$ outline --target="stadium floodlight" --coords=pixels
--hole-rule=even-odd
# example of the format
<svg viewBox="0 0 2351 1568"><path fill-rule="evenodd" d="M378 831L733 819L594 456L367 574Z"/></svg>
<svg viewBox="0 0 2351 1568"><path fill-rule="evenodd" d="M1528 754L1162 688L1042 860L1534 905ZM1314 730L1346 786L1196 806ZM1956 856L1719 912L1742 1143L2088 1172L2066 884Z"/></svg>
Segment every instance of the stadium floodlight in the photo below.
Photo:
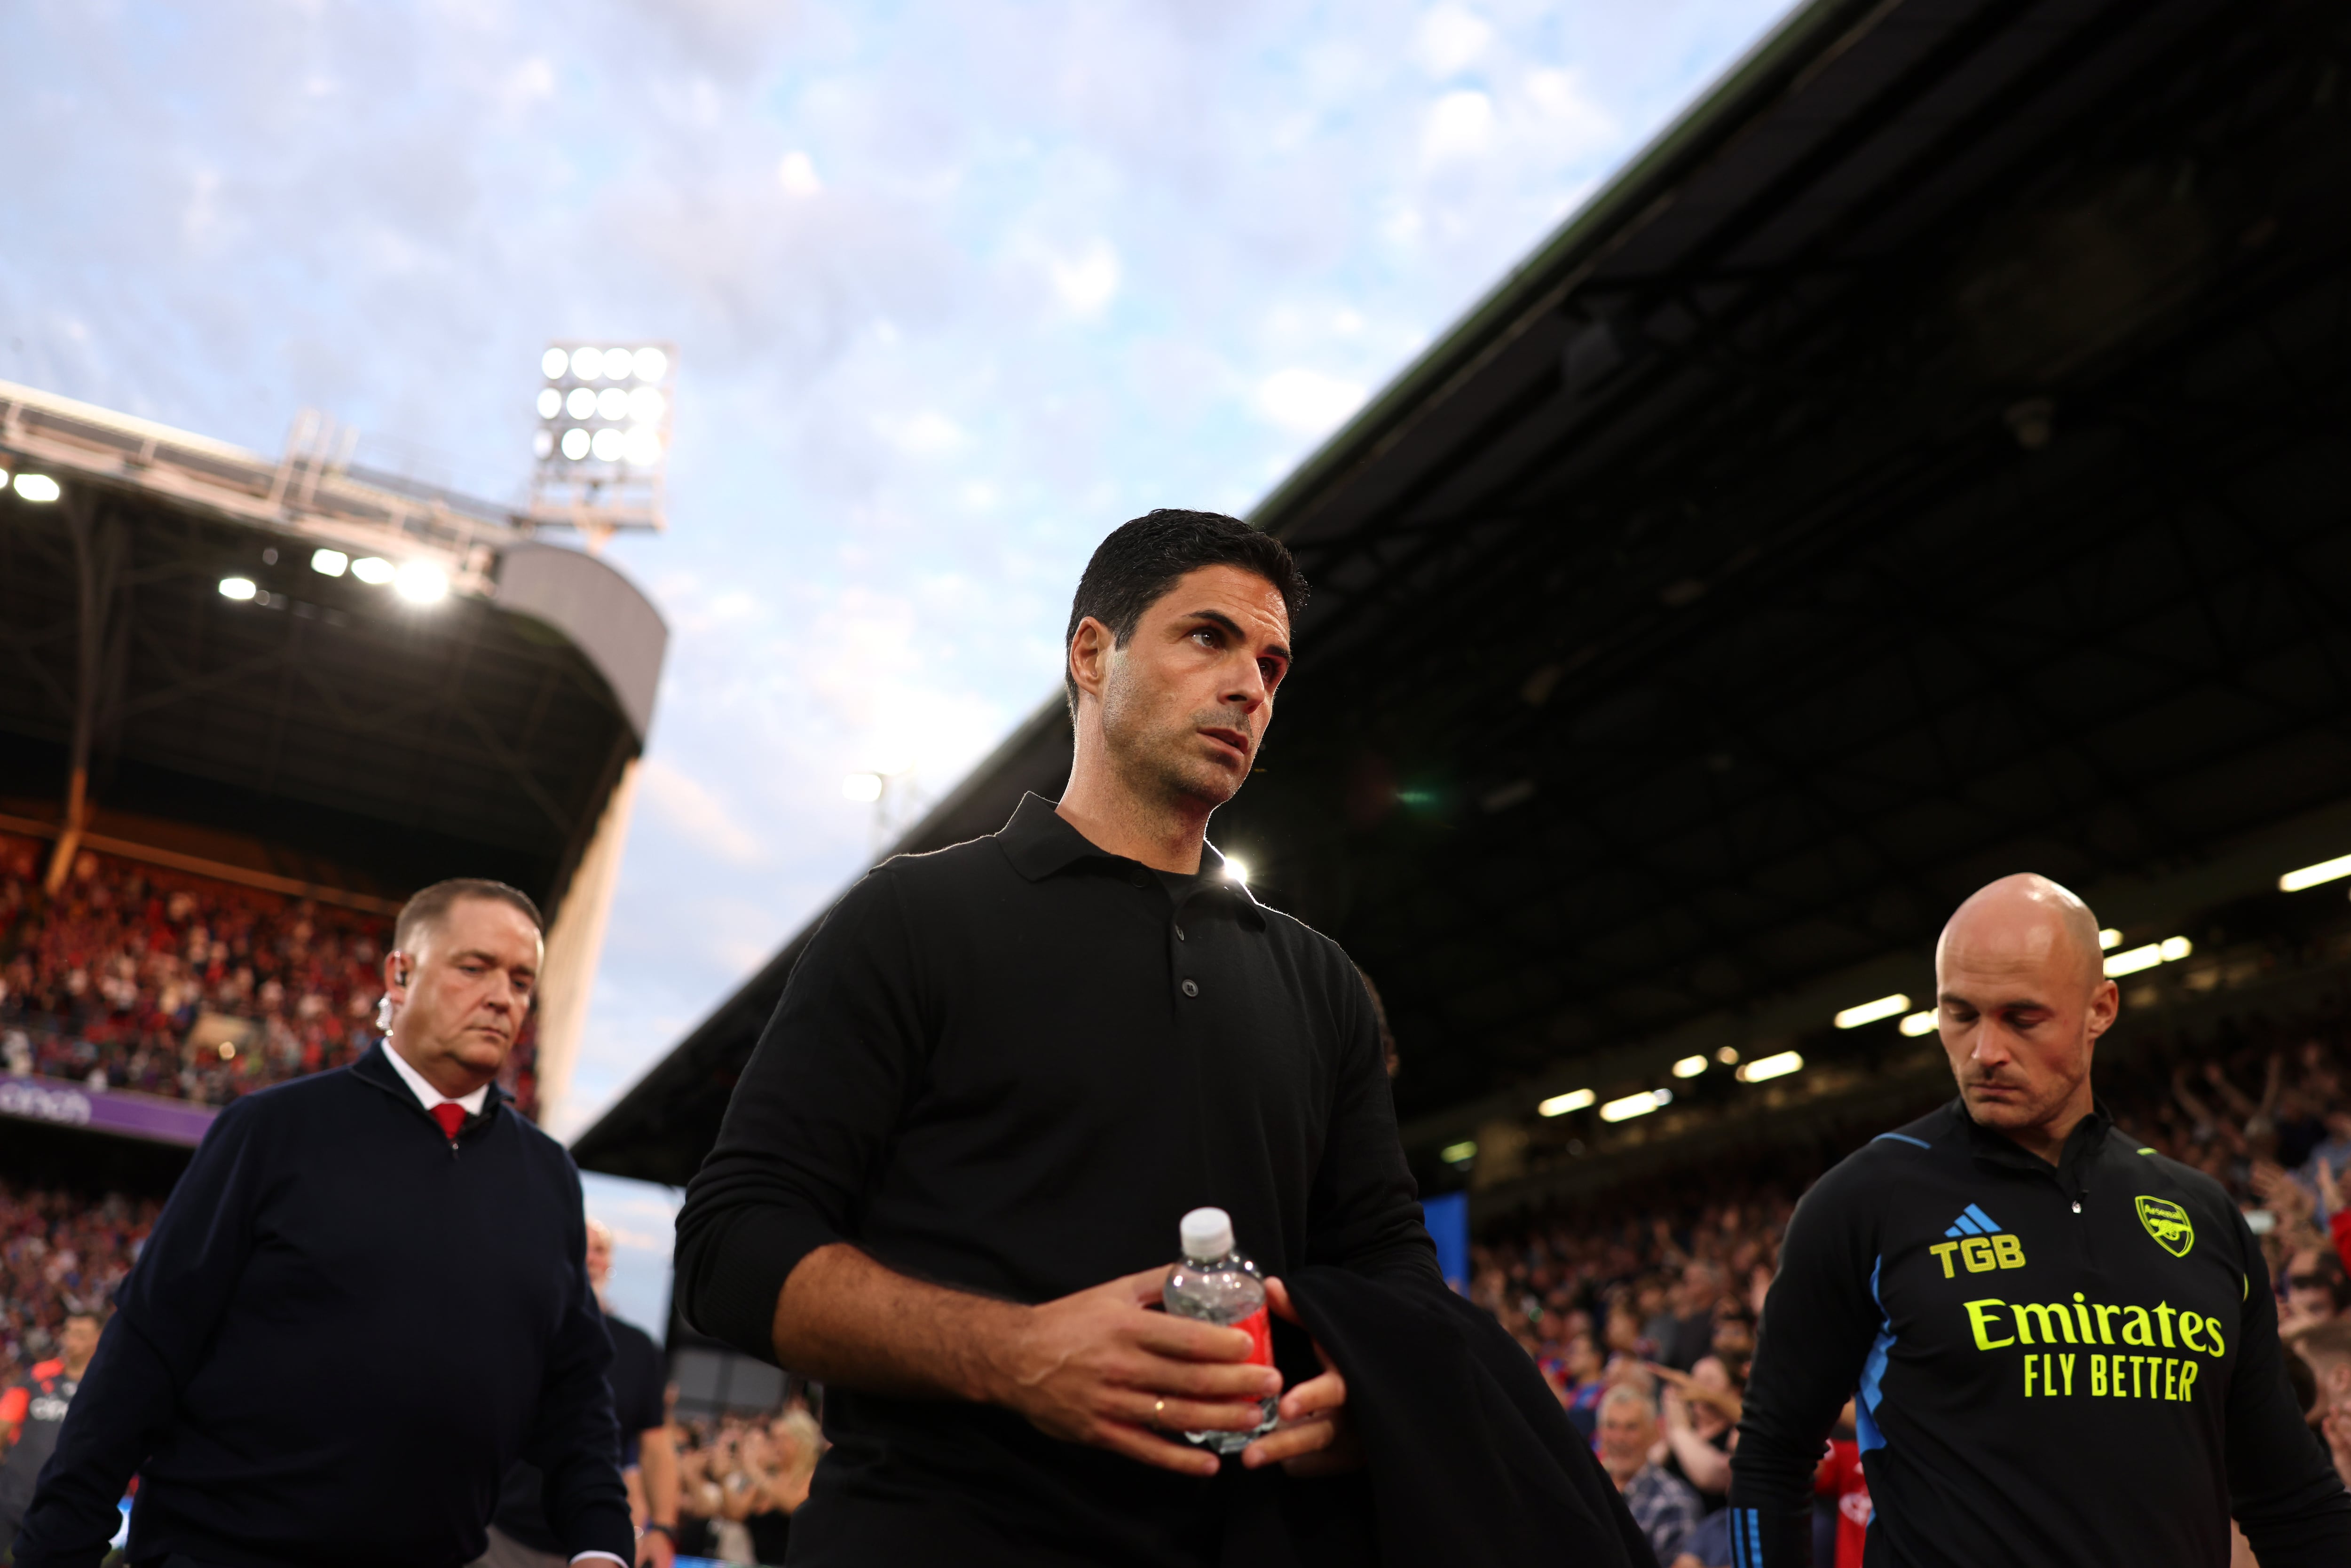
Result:
<svg viewBox="0 0 2351 1568"><path fill-rule="evenodd" d="M619 464L623 455L627 441L627 433L618 428L609 425L595 431L591 440L591 454L597 461L609 464Z"/></svg>
<svg viewBox="0 0 2351 1568"><path fill-rule="evenodd" d="M542 355L542 371L545 378L550 381L559 380L567 374L569 368L569 357L566 350L559 347L549 347Z"/></svg>
<svg viewBox="0 0 2351 1568"><path fill-rule="evenodd" d="M310 563L314 571L331 577L342 577L350 566L350 558L345 552L329 548L320 548L314 551Z"/></svg>
<svg viewBox="0 0 2351 1568"><path fill-rule="evenodd" d="M1788 1075L1802 1069L1804 1061L1801 1054L1792 1050L1758 1059L1740 1067L1736 1075L1742 1082L1752 1083Z"/></svg>
<svg viewBox="0 0 2351 1568"><path fill-rule="evenodd" d="M558 341L546 348L541 358L542 382L534 397L539 427L535 431L531 515L541 521L564 523L583 531L592 550L619 528L663 526L663 491L674 408L675 350L665 344Z"/></svg>
<svg viewBox="0 0 2351 1568"><path fill-rule="evenodd" d="M585 460L589 456L592 443L591 435L585 428L574 427L564 432L561 441L561 451L566 459L574 462Z"/></svg>
<svg viewBox="0 0 2351 1568"><path fill-rule="evenodd" d="M2116 928L2104 928L2098 934L2101 951L2110 950L2120 944L2122 940L2122 933Z"/></svg>
<svg viewBox="0 0 2351 1568"><path fill-rule="evenodd" d="M2278 884L2281 892L2297 892L2351 875L2351 853L2289 872L2280 876Z"/></svg>
<svg viewBox="0 0 2351 1568"><path fill-rule="evenodd" d="M1937 1009L1929 1009L1905 1016L1898 1026L1901 1033L1907 1037L1918 1037L1936 1032L1938 1025L1938 1015Z"/></svg>
<svg viewBox="0 0 2351 1568"><path fill-rule="evenodd" d="M1596 1095L1591 1089L1585 1088L1569 1092L1545 1099L1537 1105L1538 1113L1545 1117L1553 1117L1589 1107L1595 1103Z"/></svg>
<svg viewBox="0 0 2351 1568"><path fill-rule="evenodd" d="M598 395L593 390L584 387L574 387L568 395L558 399L561 411L576 420L585 420L596 417L598 410ZM550 413L542 416L549 419L555 416Z"/></svg>
<svg viewBox="0 0 2351 1568"><path fill-rule="evenodd" d="M219 580L218 591L223 597L240 601L253 600L258 591L256 585L252 580L239 576L232 576Z"/></svg>
<svg viewBox="0 0 2351 1568"><path fill-rule="evenodd" d="M1725 1046L1719 1049L1715 1054L1717 1061L1724 1065L1735 1065L1740 1060L1740 1054L1735 1047Z"/></svg>
<svg viewBox="0 0 2351 1568"><path fill-rule="evenodd" d="M1659 1090L1638 1092L1609 1102L1600 1107L1599 1113L1604 1122L1615 1123L1653 1113L1670 1102L1672 1097L1669 1091Z"/></svg>
<svg viewBox="0 0 2351 1568"><path fill-rule="evenodd" d="M2184 936L2174 936L2157 943L2147 944L2110 956L2105 960L2104 970L2106 977L2112 978L2137 973L2189 956L2193 950L2192 943Z"/></svg>
<svg viewBox="0 0 2351 1568"><path fill-rule="evenodd" d="M437 603L447 597L450 586L448 576L443 570L428 561L410 561L399 568L394 578L394 591L401 598L420 605Z"/></svg>
<svg viewBox="0 0 2351 1568"><path fill-rule="evenodd" d="M661 382L666 376L668 369L668 357L660 348L648 346L636 350L632 356L632 370L637 380L643 382L653 383Z"/></svg>
<svg viewBox="0 0 2351 1568"><path fill-rule="evenodd" d="M848 800L868 803L879 800L883 793L884 782L883 776L872 772L857 772L847 775L842 781L842 795Z"/></svg>
<svg viewBox="0 0 2351 1568"><path fill-rule="evenodd" d="M552 386L542 387L537 397L537 409L541 420L550 420L559 416L565 407L565 395Z"/></svg>
<svg viewBox="0 0 2351 1568"><path fill-rule="evenodd" d="M602 371L602 350L593 346L584 346L571 351L569 374L581 381L590 381L599 378Z"/></svg>
<svg viewBox="0 0 2351 1568"><path fill-rule="evenodd" d="M595 416L602 420L617 422L630 418L630 393L620 387L608 387L592 398Z"/></svg>
<svg viewBox="0 0 2351 1568"><path fill-rule="evenodd" d="M37 504L53 503L60 498L61 487L51 476L20 472L14 476L12 486L16 494L25 501Z"/></svg>
<svg viewBox="0 0 2351 1568"><path fill-rule="evenodd" d="M1672 1066L1673 1076L1681 1079L1688 1079L1701 1074L1708 1070L1708 1059L1702 1054L1696 1054L1677 1060Z"/></svg>
<svg viewBox="0 0 2351 1568"><path fill-rule="evenodd" d="M1475 1157L1478 1148L1476 1140L1464 1140L1448 1145L1441 1150L1439 1157L1447 1163L1456 1165L1464 1164Z"/></svg>
<svg viewBox="0 0 2351 1568"><path fill-rule="evenodd" d="M350 564L351 576L370 585L381 586L393 580L397 574L397 569L381 557L360 557Z"/></svg>
<svg viewBox="0 0 2351 1568"><path fill-rule="evenodd" d="M1849 1030L1903 1014L1910 1008L1910 998L1897 993L1843 1009L1834 1016L1834 1026L1841 1030Z"/></svg>
<svg viewBox="0 0 2351 1568"><path fill-rule="evenodd" d="M661 444L659 434L653 429L640 426L629 431L623 440L622 460L634 466L651 468L661 462Z"/></svg>

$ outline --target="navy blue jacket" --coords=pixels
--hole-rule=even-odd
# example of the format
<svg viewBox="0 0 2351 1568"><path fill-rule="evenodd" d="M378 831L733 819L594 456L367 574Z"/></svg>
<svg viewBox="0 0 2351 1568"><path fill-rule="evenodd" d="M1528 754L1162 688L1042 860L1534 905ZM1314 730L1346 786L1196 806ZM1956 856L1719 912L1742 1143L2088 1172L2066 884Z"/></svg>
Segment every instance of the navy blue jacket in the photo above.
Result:
<svg viewBox="0 0 2351 1568"><path fill-rule="evenodd" d="M171 1197L123 1289L15 1546L18 1568L95 1568L120 1519L115 1506L132 1473L142 1476L129 1541L133 1563L181 1554L216 1568L453 1568L481 1554L504 1472L525 1458L546 1472L546 1514L568 1549L635 1557L607 1370L613 1352L584 1271L584 1222L579 1175L563 1147L507 1107L496 1089L451 1141L402 1083L379 1045L353 1067L298 1080L236 1101L218 1117Z"/></svg>

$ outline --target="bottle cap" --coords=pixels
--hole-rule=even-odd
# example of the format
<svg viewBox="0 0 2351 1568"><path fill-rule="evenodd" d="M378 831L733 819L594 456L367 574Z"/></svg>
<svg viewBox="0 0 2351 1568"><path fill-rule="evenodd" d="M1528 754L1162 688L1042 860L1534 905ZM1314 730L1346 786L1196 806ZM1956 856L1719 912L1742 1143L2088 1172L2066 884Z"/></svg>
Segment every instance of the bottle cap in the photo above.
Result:
<svg viewBox="0 0 2351 1568"><path fill-rule="evenodd" d="M1186 1213L1180 1221L1179 1233L1183 1251L1186 1259L1209 1262L1233 1252L1235 1243L1232 1225L1227 1211L1215 1207L1200 1207Z"/></svg>

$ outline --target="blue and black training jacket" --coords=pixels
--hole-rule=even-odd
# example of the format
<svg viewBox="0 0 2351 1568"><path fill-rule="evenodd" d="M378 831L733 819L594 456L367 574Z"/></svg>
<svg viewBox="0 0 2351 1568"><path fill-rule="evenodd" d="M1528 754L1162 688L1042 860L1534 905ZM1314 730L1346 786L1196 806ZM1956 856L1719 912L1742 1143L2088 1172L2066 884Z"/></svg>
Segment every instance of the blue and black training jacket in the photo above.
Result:
<svg viewBox="0 0 2351 1568"><path fill-rule="evenodd" d="M2232 1513L2265 1568L2341 1568L2351 1563L2351 1500L2284 1379L2273 1289L2257 1243L2220 1184L2119 1133L2103 1105L2075 1126L2054 1166L1974 1122L1958 1100L1841 1161L1798 1205L1766 1305L1732 1468L1731 1516L1735 1568L1792 1568L1810 1563L1813 1477L1825 1435L1850 1396L1875 1511L1865 1560L1870 1568L2012 1564L2022 1568L2211 1568L2228 1563Z"/></svg>

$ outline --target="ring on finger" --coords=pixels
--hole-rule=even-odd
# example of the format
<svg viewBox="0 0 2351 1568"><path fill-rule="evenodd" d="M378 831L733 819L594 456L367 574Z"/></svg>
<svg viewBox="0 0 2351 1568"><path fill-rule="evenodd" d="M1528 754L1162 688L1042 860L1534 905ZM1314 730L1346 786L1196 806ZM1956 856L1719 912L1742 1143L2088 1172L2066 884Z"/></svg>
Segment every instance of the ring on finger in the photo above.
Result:
<svg viewBox="0 0 2351 1568"><path fill-rule="evenodd" d="M1163 1397L1155 1398L1155 1403L1151 1419L1151 1424L1155 1429L1161 1427L1166 1400Z"/></svg>

